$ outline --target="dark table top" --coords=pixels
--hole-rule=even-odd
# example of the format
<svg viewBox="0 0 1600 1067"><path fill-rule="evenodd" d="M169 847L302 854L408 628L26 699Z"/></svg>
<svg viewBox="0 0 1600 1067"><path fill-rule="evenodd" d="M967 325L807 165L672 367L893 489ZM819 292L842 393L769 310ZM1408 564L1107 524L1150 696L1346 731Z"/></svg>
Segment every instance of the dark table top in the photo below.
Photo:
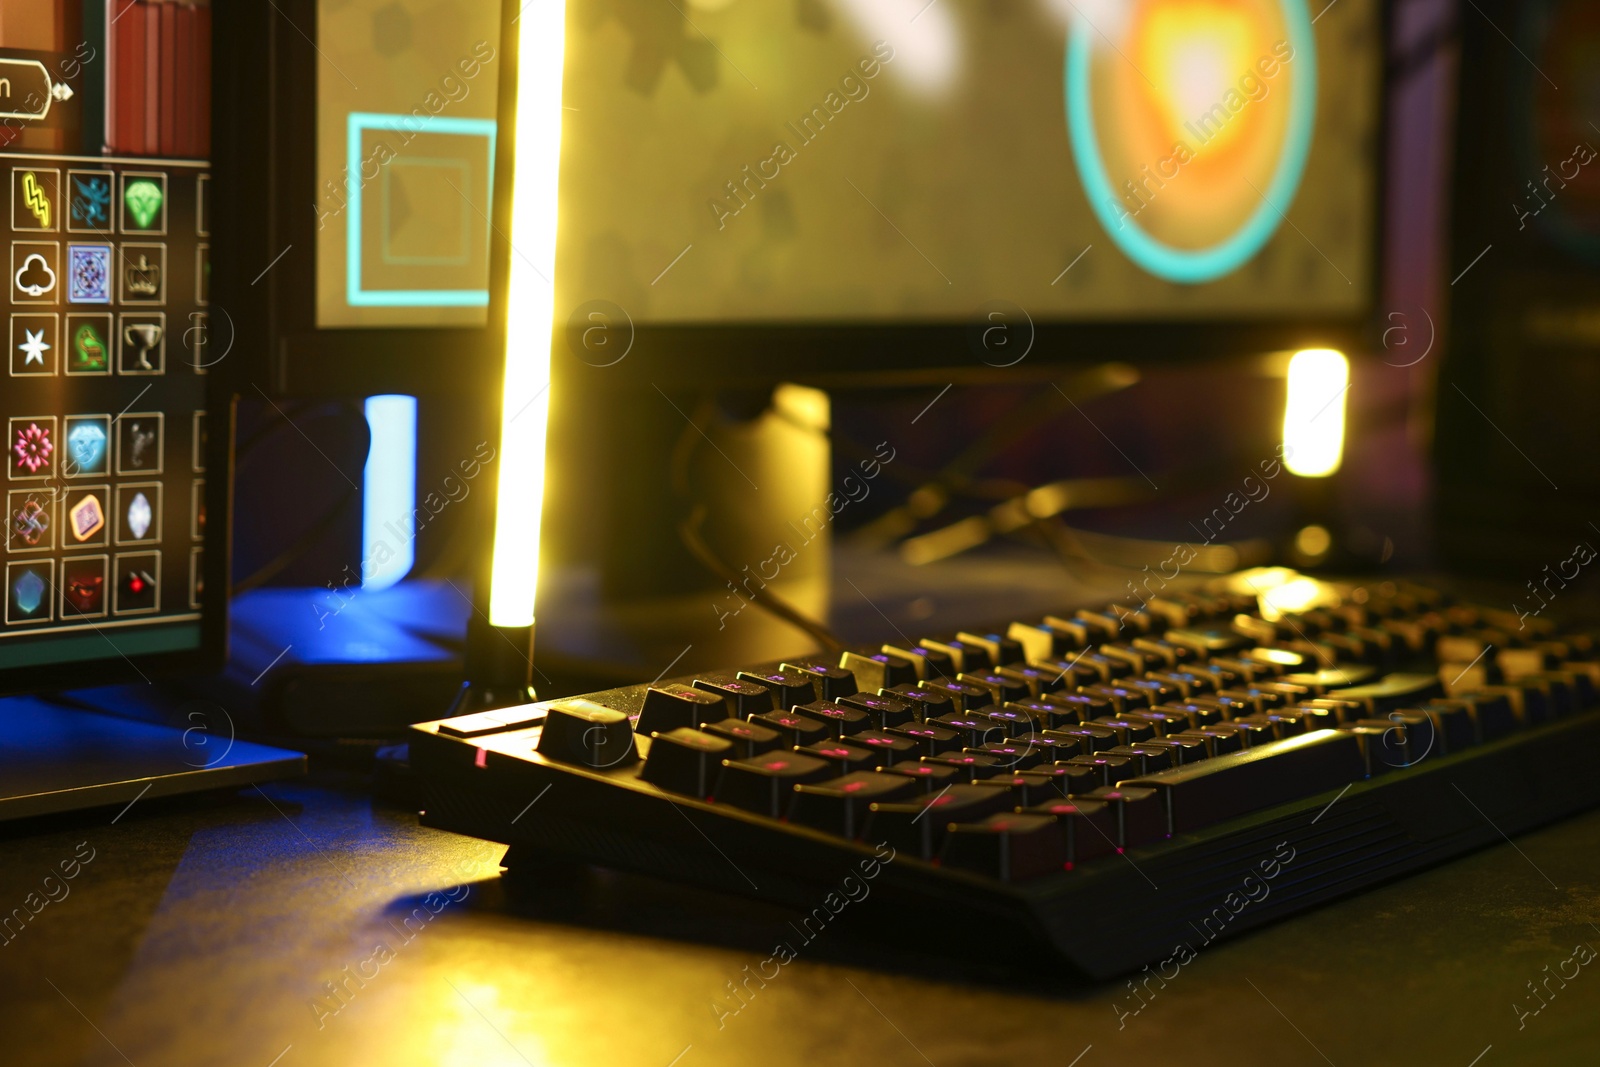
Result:
<svg viewBox="0 0 1600 1067"><path fill-rule="evenodd" d="M528 873L529 889L513 893L498 869L501 847L420 827L416 816L374 804L353 781L325 776L220 796L140 801L113 821L114 809L0 828L0 1062L19 1064L231 1065L293 1067L316 1064L631 1064L688 1067L716 1064L1104 1064L1453 1065L1600 1063L1600 964L1570 963L1580 942L1600 947L1600 812L1586 815L1231 942L1217 942L1139 1000L1124 982L1078 987L1042 968L1018 969L963 961L962 944L994 944L1021 961L1040 954L1005 930L896 928L894 913L863 908L862 918L902 950L863 950L842 924L823 935L763 986L751 979L742 1007L730 994L786 934L787 913L634 877L570 868Z"/></svg>

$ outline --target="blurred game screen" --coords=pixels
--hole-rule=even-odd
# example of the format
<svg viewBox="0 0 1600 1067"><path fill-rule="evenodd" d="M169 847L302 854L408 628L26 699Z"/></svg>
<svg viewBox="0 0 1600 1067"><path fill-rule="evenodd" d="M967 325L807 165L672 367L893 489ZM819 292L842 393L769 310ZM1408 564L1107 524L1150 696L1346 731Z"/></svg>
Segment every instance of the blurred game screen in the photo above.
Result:
<svg viewBox="0 0 1600 1067"><path fill-rule="evenodd" d="M499 5L492 0L320 0L317 6L316 185L313 209L316 213L316 322L319 327L472 326L486 322L492 177L499 68Z"/></svg>
<svg viewBox="0 0 1600 1067"><path fill-rule="evenodd" d="M1383 49L1378 0L1029 0L959 3L920 0L681 0L681 4L611 3L568 7L557 313L598 298L616 302L637 322L966 319L989 300L1007 300L1045 319L1206 319L1358 314L1371 302Z"/></svg>

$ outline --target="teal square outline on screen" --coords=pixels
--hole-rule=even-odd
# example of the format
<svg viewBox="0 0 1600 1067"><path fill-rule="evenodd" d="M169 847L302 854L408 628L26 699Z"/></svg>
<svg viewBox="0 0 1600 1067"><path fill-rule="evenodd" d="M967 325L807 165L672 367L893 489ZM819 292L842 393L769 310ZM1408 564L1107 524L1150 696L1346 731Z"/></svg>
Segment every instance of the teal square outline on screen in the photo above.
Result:
<svg viewBox="0 0 1600 1067"><path fill-rule="evenodd" d="M466 290L365 290L361 283L361 224L362 214L361 145L363 132L370 129L409 133L442 133L484 137L488 139L490 168L489 182L491 203L497 126L496 120L430 116L422 126L413 131L403 124L418 119L414 114L351 112L347 118L347 186L349 193L347 236L347 303L354 307L432 306L437 307L488 307L488 289Z"/></svg>

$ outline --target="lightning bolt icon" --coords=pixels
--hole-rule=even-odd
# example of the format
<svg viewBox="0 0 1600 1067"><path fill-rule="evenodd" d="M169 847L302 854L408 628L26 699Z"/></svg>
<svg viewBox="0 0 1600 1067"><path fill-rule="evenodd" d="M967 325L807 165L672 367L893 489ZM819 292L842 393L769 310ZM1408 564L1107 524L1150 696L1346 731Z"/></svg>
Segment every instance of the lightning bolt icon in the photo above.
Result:
<svg viewBox="0 0 1600 1067"><path fill-rule="evenodd" d="M43 227L48 228L51 224L51 204L45 192L38 182L34 173L28 172L23 175L23 196L27 207Z"/></svg>

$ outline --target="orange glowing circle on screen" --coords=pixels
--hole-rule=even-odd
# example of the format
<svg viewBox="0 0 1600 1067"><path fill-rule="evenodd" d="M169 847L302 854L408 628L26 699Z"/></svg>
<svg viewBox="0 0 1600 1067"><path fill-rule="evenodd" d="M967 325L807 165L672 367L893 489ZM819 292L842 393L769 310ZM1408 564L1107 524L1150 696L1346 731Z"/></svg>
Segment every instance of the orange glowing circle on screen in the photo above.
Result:
<svg viewBox="0 0 1600 1067"><path fill-rule="evenodd" d="M1237 268L1254 255L1277 228L1299 185L1315 116L1315 52L1305 0L1134 0L1118 6L1097 5L1075 25L1069 38L1066 83L1070 140L1091 206L1118 246L1151 272L1178 282L1205 282Z"/></svg>

